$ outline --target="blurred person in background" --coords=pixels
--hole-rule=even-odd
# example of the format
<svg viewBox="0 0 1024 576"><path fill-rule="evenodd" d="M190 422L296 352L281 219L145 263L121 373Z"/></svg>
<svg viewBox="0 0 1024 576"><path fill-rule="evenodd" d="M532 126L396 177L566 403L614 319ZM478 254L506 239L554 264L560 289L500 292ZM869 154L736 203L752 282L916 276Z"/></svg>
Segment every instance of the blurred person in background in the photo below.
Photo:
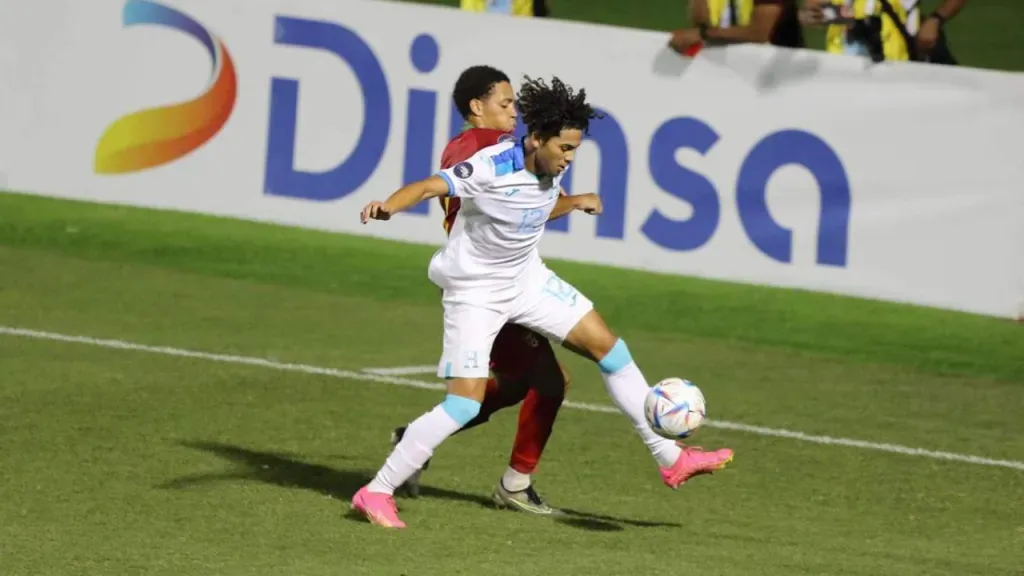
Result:
<svg viewBox="0 0 1024 576"><path fill-rule="evenodd" d="M769 43L776 46L800 48L806 46L798 16L797 0L690 0L690 19L696 28L673 30L669 45L678 52L691 55L703 44L709 45L739 43Z"/></svg>
<svg viewBox="0 0 1024 576"><path fill-rule="evenodd" d="M461 0L460 8L465 11L495 13L528 17L545 17L549 16L548 0Z"/></svg>
<svg viewBox="0 0 1024 576"><path fill-rule="evenodd" d="M874 62L911 60L912 45L900 34L899 27L907 25L908 13L901 1L892 6L883 0L806 0L801 15L801 22L806 25L822 25L826 26L825 49L830 53L870 57Z"/></svg>
<svg viewBox="0 0 1024 576"><path fill-rule="evenodd" d="M827 26L825 45L826 51L833 53L866 56L877 62L888 60L910 60L949 64L957 64L947 45L943 29L944 23L959 13L968 0L943 0L940 6L921 21L919 0L806 0L804 8L800 12L800 22L807 26Z"/></svg>
<svg viewBox="0 0 1024 576"><path fill-rule="evenodd" d="M966 5L968 0L942 0L939 6L919 23L915 22L915 29L910 32L916 36L916 46L917 54L920 60L935 63L956 65L957 61L953 56L947 44L944 29L945 24L957 16ZM915 15L919 20L920 14L919 0L913 2Z"/></svg>

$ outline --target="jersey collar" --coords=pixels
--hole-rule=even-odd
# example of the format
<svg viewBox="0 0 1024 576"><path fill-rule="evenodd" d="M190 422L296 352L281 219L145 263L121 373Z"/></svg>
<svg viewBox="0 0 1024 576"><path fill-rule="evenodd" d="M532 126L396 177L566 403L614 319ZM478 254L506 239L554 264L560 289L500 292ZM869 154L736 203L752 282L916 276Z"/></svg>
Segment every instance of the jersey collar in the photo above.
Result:
<svg viewBox="0 0 1024 576"><path fill-rule="evenodd" d="M515 171L521 171L525 169L525 136L516 141L513 147L513 166Z"/></svg>
<svg viewBox="0 0 1024 576"><path fill-rule="evenodd" d="M513 147L513 167L516 172L521 171L525 169L525 136L522 137L517 139ZM465 120L462 127L462 132L475 128L472 124Z"/></svg>

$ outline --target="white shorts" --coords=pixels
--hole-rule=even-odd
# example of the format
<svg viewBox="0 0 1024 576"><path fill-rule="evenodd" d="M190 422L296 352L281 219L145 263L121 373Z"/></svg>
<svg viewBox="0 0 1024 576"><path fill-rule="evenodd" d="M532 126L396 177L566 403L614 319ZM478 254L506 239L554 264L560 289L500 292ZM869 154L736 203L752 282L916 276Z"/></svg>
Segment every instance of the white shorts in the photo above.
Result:
<svg viewBox="0 0 1024 576"><path fill-rule="evenodd" d="M442 356L439 362L437 376L444 378L485 378L489 376L491 347L500 329L507 323L514 323L533 330L558 343L562 342L581 319L593 309L593 304L588 298L543 265L538 265L524 284L524 288L513 297L501 300L481 298L476 294L454 294L446 291L444 297L444 331Z"/></svg>

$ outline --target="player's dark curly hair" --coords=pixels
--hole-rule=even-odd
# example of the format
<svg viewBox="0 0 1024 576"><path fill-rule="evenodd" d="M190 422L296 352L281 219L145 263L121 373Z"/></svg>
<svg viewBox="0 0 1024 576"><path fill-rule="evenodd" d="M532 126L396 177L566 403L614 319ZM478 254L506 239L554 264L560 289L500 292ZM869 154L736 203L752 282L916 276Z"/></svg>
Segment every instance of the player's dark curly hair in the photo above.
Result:
<svg viewBox="0 0 1024 576"><path fill-rule="evenodd" d="M497 83L510 82L509 77L503 72L490 66L478 65L466 69L462 72L457 81L453 93L453 102L463 118L467 118L471 115L470 102L475 99L483 100L491 93Z"/></svg>
<svg viewBox="0 0 1024 576"><path fill-rule="evenodd" d="M525 80L520 90L517 106L530 133L536 134L543 142L559 134L564 129L579 129L585 134L589 131L590 120L604 117L586 102L586 92L583 88L576 92L557 77L552 77L550 86L542 79L535 79L525 75Z"/></svg>

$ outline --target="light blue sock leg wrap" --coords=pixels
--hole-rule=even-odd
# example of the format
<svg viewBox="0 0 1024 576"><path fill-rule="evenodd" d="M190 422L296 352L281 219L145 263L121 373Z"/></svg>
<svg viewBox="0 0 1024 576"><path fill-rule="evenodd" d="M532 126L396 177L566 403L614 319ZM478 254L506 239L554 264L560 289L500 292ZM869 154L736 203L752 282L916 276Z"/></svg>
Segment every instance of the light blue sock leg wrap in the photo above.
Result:
<svg viewBox="0 0 1024 576"><path fill-rule="evenodd" d="M633 362L630 352L625 342L620 338L607 355L598 362L599 367L602 372L609 374L617 372L621 370Z"/></svg>
<svg viewBox="0 0 1024 576"><path fill-rule="evenodd" d="M462 427L478 415L481 407L481 403L475 400L451 394L448 394L442 403L441 406L450 417Z"/></svg>

